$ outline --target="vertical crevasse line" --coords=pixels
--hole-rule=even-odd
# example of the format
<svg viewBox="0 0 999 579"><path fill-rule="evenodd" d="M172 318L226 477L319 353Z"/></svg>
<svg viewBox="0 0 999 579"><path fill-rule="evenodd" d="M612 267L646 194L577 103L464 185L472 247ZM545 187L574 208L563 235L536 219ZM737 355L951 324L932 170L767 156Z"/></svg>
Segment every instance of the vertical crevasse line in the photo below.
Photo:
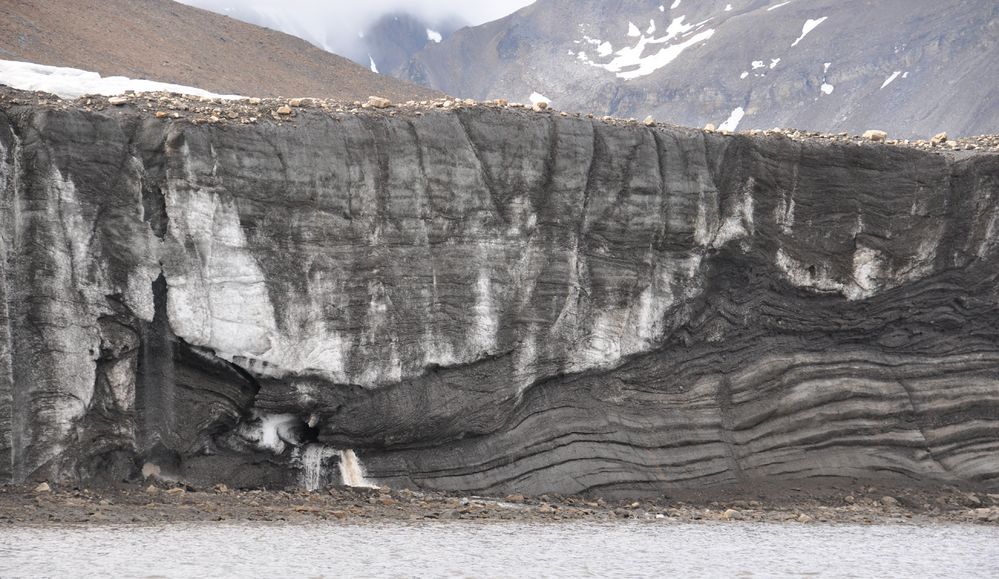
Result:
<svg viewBox="0 0 999 579"><path fill-rule="evenodd" d="M9 221L14 214L12 207L15 197L16 178L14 160L15 150L6 144L0 135L0 484L14 482L14 448L13 417L14 413L13 346L9 302L10 296L9 277L7 271L13 226ZM15 139L13 133L8 133ZM11 158L8 163L8 154Z"/></svg>

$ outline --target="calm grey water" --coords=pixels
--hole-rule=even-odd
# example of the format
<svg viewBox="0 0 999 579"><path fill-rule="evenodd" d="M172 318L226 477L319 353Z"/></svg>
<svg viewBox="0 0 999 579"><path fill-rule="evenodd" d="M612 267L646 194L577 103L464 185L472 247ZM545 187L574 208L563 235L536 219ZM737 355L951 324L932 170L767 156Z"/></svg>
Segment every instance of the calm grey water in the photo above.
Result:
<svg viewBox="0 0 999 579"><path fill-rule="evenodd" d="M284 525L262 524L175 524L157 527L115 526L48 528L0 528L0 576L115 577L489 577L548 576L571 577L621 577L677 575L685 577L999 577L999 528L976 526L842 526L755 524L550 524L449 522L445 524Z"/></svg>

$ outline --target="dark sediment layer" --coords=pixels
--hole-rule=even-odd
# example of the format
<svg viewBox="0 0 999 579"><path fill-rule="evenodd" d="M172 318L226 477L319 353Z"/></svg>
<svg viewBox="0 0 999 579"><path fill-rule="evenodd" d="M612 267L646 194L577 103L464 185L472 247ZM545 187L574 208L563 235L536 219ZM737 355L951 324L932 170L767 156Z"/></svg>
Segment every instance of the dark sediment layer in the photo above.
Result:
<svg viewBox="0 0 999 579"><path fill-rule="evenodd" d="M724 134L491 106L414 107L367 110L313 103L281 115L266 101L251 122L247 105L156 100L165 107L216 106L208 118L157 118L144 98L122 107L37 102L35 97L7 94L0 110L0 480L104 481L139 478L141 469L199 484L322 486L335 481L478 493L655 494L671 489L835 477L999 488L999 311L996 307L999 154L957 145L934 149L785 134Z"/></svg>

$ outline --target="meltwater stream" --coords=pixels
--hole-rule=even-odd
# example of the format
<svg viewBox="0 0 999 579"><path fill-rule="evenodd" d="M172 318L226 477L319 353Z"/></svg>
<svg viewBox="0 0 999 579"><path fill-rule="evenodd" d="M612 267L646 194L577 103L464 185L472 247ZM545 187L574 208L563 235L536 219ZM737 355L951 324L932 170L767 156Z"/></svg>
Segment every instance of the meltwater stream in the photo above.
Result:
<svg viewBox="0 0 999 579"><path fill-rule="evenodd" d="M413 524L181 524L155 526L0 527L0 576L145 577L547 577L681 576L686 577L999 577L999 528L973 525L873 526L734 523L727 524L589 523L496 523L450 522Z"/></svg>

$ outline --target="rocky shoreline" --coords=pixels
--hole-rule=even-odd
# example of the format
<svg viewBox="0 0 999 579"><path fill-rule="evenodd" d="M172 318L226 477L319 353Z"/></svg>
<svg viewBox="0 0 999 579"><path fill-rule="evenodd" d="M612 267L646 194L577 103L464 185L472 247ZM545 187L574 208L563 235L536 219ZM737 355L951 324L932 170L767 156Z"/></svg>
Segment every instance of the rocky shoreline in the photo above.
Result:
<svg viewBox="0 0 999 579"><path fill-rule="evenodd" d="M951 487L937 488L911 488L855 484L744 489L711 489L679 491L675 495L641 499L606 500L602 498L558 495L485 497L402 489L334 487L313 492L300 490L230 489L221 484L208 490L173 484L125 485L101 489L42 484L37 486L17 485L0 487L0 525L23 526L133 524L139 525L190 522L273 522L304 523L325 521L345 523L455 521L556 523L570 521L604 522L625 521L646 521L655 523L736 522L811 524L924 524L955 523L999 525L999 495Z"/></svg>
<svg viewBox="0 0 999 579"><path fill-rule="evenodd" d="M372 96L365 102L315 98L263 98L253 97L241 98L203 97L161 92L128 93L110 97L92 95L74 99L62 99L49 93L20 91L0 85L0 104L50 107L59 110L110 111L133 108L158 119L190 122L196 125L209 124L256 124L264 122L293 122L298 115L316 113L328 115L335 119L348 115L369 114L421 116L429 112L476 108L514 109L523 112L579 118L583 117L614 125L657 126L676 127L649 117L642 120L554 110L544 102L531 104L511 103L503 99L480 101L450 97L428 100L394 103L382 97ZM829 142L844 142L862 145L887 145L907 147L944 153L949 152L974 151L999 152L999 135L980 135L953 138L942 132L919 139L896 139L876 128L861 135L852 135L846 132L826 133L789 128L755 129L740 131L717 130L712 124L701 130L725 135L782 136L797 141L815 140Z"/></svg>

